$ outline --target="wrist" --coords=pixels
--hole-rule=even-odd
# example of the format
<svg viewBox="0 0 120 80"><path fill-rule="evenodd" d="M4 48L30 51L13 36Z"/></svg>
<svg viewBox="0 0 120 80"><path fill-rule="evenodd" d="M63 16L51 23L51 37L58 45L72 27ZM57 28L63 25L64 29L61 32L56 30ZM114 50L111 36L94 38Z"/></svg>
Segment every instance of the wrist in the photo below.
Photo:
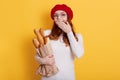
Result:
<svg viewBox="0 0 120 80"><path fill-rule="evenodd" d="M67 31L67 35L72 34L72 31L69 31L68 33Z"/></svg>

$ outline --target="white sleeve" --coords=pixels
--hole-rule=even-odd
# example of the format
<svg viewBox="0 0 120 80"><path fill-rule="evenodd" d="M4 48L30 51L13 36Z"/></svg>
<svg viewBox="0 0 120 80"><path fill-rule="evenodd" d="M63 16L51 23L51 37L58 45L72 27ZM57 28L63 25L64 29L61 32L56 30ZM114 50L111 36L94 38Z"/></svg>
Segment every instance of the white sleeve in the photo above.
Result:
<svg viewBox="0 0 120 80"><path fill-rule="evenodd" d="M67 34L70 44L70 46L74 55L78 58L82 57L83 53L84 53L83 40L82 35L78 34L75 35L78 37L78 41L77 42L74 36L72 31L70 32Z"/></svg>
<svg viewBox="0 0 120 80"><path fill-rule="evenodd" d="M51 32L51 30L49 29L44 31L45 36L48 36Z"/></svg>

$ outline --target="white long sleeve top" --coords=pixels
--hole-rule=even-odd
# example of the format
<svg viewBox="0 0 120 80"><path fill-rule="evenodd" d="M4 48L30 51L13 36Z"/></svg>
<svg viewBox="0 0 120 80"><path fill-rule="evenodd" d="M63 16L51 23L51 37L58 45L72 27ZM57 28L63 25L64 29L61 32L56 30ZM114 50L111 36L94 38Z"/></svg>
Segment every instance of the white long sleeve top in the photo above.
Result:
<svg viewBox="0 0 120 80"><path fill-rule="evenodd" d="M55 62L57 67L58 67L59 71L56 75L52 76L47 78L48 77L43 77L39 80L75 80L74 65L74 60L75 56L78 58L82 57L83 53L84 53L83 40L82 36L80 34L76 34L78 38L78 41L76 41L75 36L74 38L73 32L70 32L67 34L70 44L71 45L66 47L66 44L64 43L62 38L64 37L61 35L58 40L50 40L50 44L51 44L53 50L53 54L55 58ZM45 35L49 35L51 31L52 30L46 30L45 33Z"/></svg>

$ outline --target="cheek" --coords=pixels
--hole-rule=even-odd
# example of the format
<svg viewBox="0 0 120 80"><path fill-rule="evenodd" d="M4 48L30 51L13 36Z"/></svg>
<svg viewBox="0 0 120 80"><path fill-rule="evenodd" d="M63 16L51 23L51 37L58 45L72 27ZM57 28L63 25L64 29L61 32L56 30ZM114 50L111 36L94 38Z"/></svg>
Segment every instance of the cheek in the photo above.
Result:
<svg viewBox="0 0 120 80"><path fill-rule="evenodd" d="M58 21L57 18L54 18L54 22L56 23Z"/></svg>
<svg viewBox="0 0 120 80"><path fill-rule="evenodd" d="M63 21L66 22L67 22L67 18L63 18Z"/></svg>
<svg viewBox="0 0 120 80"><path fill-rule="evenodd" d="M56 21L55 22L54 20L55 24L57 24Z"/></svg>
<svg viewBox="0 0 120 80"><path fill-rule="evenodd" d="M54 21L58 20L56 19L58 18L54 17Z"/></svg>

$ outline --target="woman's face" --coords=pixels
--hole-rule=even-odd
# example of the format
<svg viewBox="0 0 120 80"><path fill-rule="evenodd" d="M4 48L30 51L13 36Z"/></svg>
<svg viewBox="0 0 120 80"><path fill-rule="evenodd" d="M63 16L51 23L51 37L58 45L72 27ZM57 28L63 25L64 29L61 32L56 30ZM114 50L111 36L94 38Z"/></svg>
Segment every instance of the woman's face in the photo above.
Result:
<svg viewBox="0 0 120 80"><path fill-rule="evenodd" d="M67 13L65 11L59 10L55 12L54 15L54 19L55 23L57 21L67 22Z"/></svg>

